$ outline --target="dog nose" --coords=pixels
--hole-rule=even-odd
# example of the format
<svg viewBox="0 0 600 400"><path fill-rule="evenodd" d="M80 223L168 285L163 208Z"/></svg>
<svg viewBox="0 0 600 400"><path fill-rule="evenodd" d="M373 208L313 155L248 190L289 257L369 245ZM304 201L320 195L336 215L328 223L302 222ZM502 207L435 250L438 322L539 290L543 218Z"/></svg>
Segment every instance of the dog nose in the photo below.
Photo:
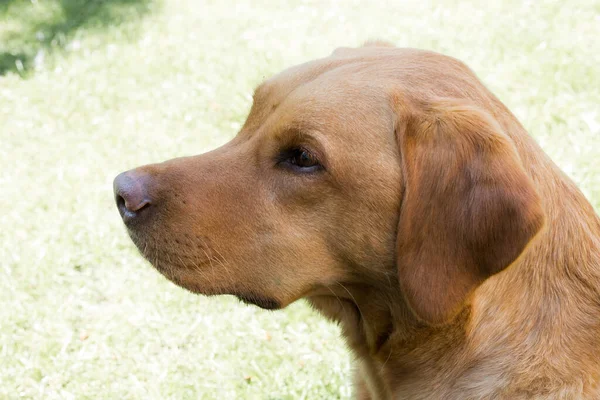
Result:
<svg viewBox="0 0 600 400"><path fill-rule="evenodd" d="M150 207L151 201L148 195L148 185L150 178L147 174L134 170L120 173L114 180L113 185L116 203L122 218L127 223L139 219L140 215Z"/></svg>

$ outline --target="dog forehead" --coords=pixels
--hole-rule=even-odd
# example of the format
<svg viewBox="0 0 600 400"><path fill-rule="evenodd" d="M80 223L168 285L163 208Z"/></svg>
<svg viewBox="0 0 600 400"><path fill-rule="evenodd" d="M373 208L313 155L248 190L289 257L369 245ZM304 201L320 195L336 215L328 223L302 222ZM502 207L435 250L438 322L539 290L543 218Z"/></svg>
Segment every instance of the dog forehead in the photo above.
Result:
<svg viewBox="0 0 600 400"><path fill-rule="evenodd" d="M291 93L299 88L310 84L317 80L325 74L351 62L351 60L343 59L342 60L329 57L308 62L288 68L274 75L263 82L256 88L253 96L255 103L266 101L279 103ZM336 80L336 76L334 75L328 77L332 84Z"/></svg>
<svg viewBox="0 0 600 400"><path fill-rule="evenodd" d="M428 51L382 47L367 47L355 49L345 49L330 56L288 68L263 82L255 91L253 104L243 129L243 135L251 135L262 127L291 126L309 122L314 125L326 125L330 128L351 129L377 128L391 123L392 116L399 105L412 104L414 99L425 99L432 96L449 97L463 97L472 94L475 99L481 97L481 86L463 65L452 58Z"/></svg>
<svg viewBox="0 0 600 400"><path fill-rule="evenodd" d="M455 59L436 53L417 49L370 46L369 47L336 49L330 56L290 67L266 80L255 89L254 102L260 108L264 103L270 107L279 105L292 94L299 92L306 97L324 96L331 102L338 96L344 96L348 101L367 93L371 98L375 94L403 91L425 90L432 85L433 78L439 78L443 81L462 75L457 69L463 69Z"/></svg>
<svg viewBox="0 0 600 400"><path fill-rule="evenodd" d="M319 63L309 63L312 65L302 65L300 69L293 68L282 72L267 81L258 88L254 98L257 104L264 103L274 109L279 106L286 107L320 110L327 110L333 108L339 113L349 112L358 107L362 108L369 107L386 95L393 82L384 82L385 78L376 72L384 66L383 62L359 63L349 59L337 60L326 59Z"/></svg>
<svg viewBox="0 0 600 400"><path fill-rule="evenodd" d="M290 123L294 125L306 123L319 124L333 124L344 117L357 119L357 115L351 116L359 110L363 113L384 102L380 100L384 97L383 85L377 84L377 80L368 78L369 74L365 72L370 66L356 64L352 60L329 58L317 60L289 68L270 78L257 87L254 93L252 107L242 131L246 134L251 134L263 127Z"/></svg>
<svg viewBox="0 0 600 400"><path fill-rule="evenodd" d="M347 80L367 75L369 79L364 81L375 81L380 82L392 79L404 70L418 68L424 61L434 59L438 62L446 57L440 54L416 49L375 46L354 48L338 48L329 56L290 67L274 75L259 85L255 91L255 101L271 97L285 96L295 89L312 82L322 81L325 77L330 85L336 82L341 83Z"/></svg>

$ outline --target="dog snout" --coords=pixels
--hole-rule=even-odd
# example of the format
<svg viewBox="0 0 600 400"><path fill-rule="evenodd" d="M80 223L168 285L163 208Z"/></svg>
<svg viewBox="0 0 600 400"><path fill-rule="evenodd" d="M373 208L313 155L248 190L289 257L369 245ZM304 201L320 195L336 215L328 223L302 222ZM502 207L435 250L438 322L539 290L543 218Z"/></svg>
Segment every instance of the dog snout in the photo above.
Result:
<svg viewBox="0 0 600 400"><path fill-rule="evenodd" d="M146 173L135 170L120 173L114 180L113 185L116 203L123 221L128 224L138 221L143 217L141 216L150 212L152 201L149 195L148 187L152 178Z"/></svg>

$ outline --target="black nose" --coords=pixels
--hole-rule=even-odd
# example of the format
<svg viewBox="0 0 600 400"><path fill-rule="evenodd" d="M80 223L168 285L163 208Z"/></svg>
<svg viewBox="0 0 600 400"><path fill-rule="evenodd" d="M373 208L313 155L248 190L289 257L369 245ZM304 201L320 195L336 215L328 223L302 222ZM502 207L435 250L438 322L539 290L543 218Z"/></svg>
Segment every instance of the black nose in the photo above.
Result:
<svg viewBox="0 0 600 400"><path fill-rule="evenodd" d="M140 218L142 214L146 213L150 207L151 201L148 195L148 185L150 178L147 174L134 170L120 173L114 180L113 185L116 203L122 218L125 223L130 223Z"/></svg>

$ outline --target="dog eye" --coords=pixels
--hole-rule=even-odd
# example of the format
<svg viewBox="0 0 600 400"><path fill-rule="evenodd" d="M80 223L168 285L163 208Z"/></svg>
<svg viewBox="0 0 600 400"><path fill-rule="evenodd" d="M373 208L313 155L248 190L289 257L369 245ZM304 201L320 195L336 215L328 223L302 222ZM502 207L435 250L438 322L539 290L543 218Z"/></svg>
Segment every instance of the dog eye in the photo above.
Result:
<svg viewBox="0 0 600 400"><path fill-rule="evenodd" d="M315 155L308 150L304 148L299 147L288 150L282 154L281 161L280 163L289 168L301 172L312 172L321 169L322 167Z"/></svg>
<svg viewBox="0 0 600 400"><path fill-rule="evenodd" d="M290 158L290 162L293 164L303 168L307 168L312 167L318 164L318 162L314 156L307 151L302 149L296 149L293 154Z"/></svg>

